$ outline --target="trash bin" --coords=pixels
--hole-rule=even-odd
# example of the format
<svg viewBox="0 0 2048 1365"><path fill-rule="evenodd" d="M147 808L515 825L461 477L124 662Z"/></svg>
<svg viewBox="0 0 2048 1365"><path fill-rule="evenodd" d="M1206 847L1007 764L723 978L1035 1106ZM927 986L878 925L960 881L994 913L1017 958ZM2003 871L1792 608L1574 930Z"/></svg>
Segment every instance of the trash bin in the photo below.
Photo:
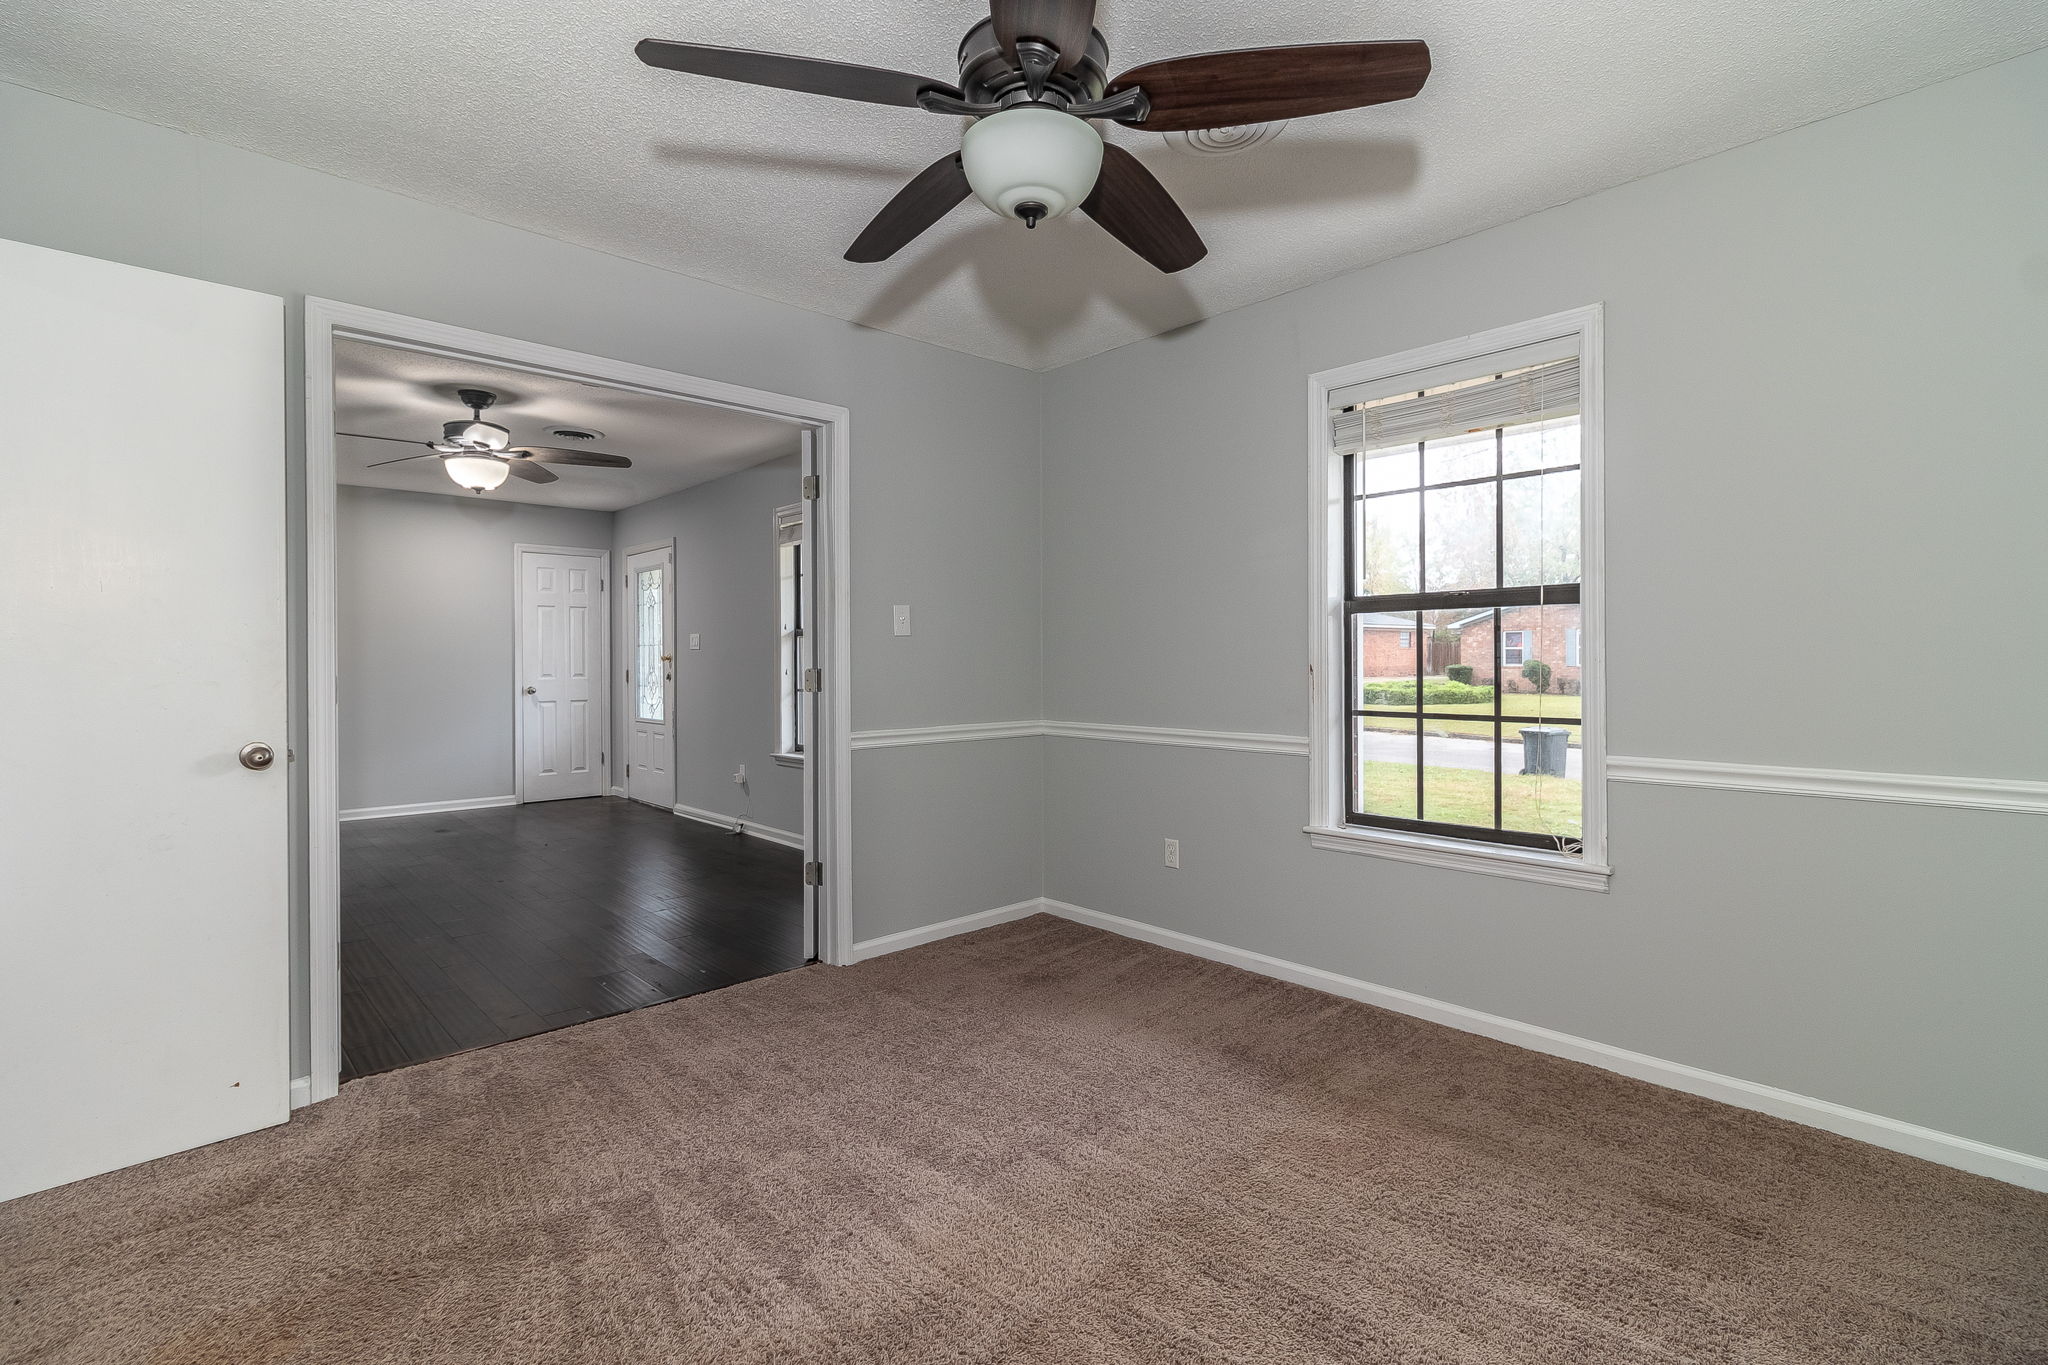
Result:
<svg viewBox="0 0 2048 1365"><path fill-rule="evenodd" d="M1524 762L1521 771L1522 775L1566 776L1569 728L1537 726L1520 729Z"/></svg>

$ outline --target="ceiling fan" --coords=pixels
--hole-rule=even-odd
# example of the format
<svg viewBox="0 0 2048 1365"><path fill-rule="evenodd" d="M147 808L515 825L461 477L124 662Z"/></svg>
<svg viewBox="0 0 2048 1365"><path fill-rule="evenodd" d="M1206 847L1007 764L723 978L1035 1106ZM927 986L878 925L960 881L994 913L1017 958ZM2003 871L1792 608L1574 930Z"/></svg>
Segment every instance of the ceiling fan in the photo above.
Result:
<svg viewBox="0 0 2048 1365"><path fill-rule="evenodd" d="M1108 78L1106 41L1094 28L1095 0L991 0L991 17L973 26L959 45L959 84L876 68L819 59L656 39L640 41L635 54L651 66L764 86L972 118L959 151L941 158L910 181L855 240L845 259L869 263L889 258L972 194L1000 216L1033 226L1078 207L1131 250L1165 273L1183 270L1205 257L1207 247L1163 186L1132 154L1104 140L1089 119L1108 119L1136 129L1165 132L1219 128L1304 117L1404 99L1419 93L1431 69L1428 47L1421 41L1349 42L1225 51L1156 61Z"/></svg>
<svg viewBox="0 0 2048 1365"><path fill-rule="evenodd" d="M376 463L366 467L375 468L433 455L439 457L453 482L478 493L499 487L510 475L539 485L556 481L559 477L544 466L550 463L624 469L633 466L629 458L591 451L535 446L513 447L508 428L482 420L481 412L495 403L497 396L490 391L466 388L457 391L457 398L471 410L471 419L445 422L441 440L424 441L348 432L339 435L427 446L427 452Z"/></svg>

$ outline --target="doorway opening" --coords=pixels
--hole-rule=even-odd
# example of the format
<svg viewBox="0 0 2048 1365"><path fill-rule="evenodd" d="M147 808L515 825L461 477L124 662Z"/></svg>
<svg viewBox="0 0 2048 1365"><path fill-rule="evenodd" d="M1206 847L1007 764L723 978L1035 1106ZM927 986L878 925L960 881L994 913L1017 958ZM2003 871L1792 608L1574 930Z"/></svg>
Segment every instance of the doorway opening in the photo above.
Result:
<svg viewBox="0 0 2048 1365"><path fill-rule="evenodd" d="M684 996L818 960L844 962L849 938L845 869L847 705L822 679L845 676L845 415L842 409L318 300L308 300L309 861L311 878L310 1102L334 1094L340 1081ZM793 603L787 567L794 547L805 569ZM790 650L792 612L807 624Z"/></svg>

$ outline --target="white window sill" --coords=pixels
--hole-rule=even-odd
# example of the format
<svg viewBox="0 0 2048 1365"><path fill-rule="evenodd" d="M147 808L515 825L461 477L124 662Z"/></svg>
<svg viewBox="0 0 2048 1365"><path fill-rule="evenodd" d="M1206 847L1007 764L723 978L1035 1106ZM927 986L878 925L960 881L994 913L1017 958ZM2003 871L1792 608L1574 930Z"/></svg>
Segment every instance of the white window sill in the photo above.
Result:
<svg viewBox="0 0 2048 1365"><path fill-rule="evenodd" d="M1305 831L1313 847L1577 889L1606 892L1612 868L1576 857L1530 849L1407 832L1349 827L1306 826Z"/></svg>
<svg viewBox="0 0 2048 1365"><path fill-rule="evenodd" d="M775 753L770 755L775 763L781 766L799 768L803 767L805 760L803 754Z"/></svg>

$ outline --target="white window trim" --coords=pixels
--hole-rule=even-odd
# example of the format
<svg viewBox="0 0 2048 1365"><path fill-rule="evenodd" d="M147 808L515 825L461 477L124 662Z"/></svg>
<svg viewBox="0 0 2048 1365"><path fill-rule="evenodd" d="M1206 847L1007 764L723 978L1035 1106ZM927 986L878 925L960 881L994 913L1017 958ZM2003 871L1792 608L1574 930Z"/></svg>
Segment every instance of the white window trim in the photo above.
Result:
<svg viewBox="0 0 2048 1365"><path fill-rule="evenodd" d="M1606 891L1608 883L1604 709L1604 592L1602 310L1598 304L1314 374L1309 383L1311 554L1309 601L1312 658L1309 672L1311 819L1304 831L1313 847L1579 889ZM1486 356L1499 351L1576 336L1581 360L1581 454L1582 572L1580 685L1582 698L1581 759L1585 807L1581 857L1448 837L1344 824L1343 590L1343 460L1329 452L1329 394L1344 387Z"/></svg>
<svg viewBox="0 0 2048 1365"><path fill-rule="evenodd" d="M785 652L788 637L782 628L785 622L786 595L790 588L792 575L785 571L785 550L801 547L806 515L805 505L801 502L775 508L773 517L776 575L778 594L776 746L770 757L776 764L786 767L803 767L804 755L789 748L796 738L790 723L791 711L801 687L803 671L807 665L805 641L799 640L793 651ZM793 525L800 528L798 541L784 544L783 529Z"/></svg>
<svg viewBox="0 0 2048 1365"><path fill-rule="evenodd" d="M1529 647L1526 637L1529 633L1527 628L1503 629L1500 633L1500 655L1499 666L1504 669L1510 667L1519 668L1528 659ZM1511 663L1505 658L1511 647L1522 656ZM1509 635L1519 637L1517 643L1511 646L1508 642Z"/></svg>

